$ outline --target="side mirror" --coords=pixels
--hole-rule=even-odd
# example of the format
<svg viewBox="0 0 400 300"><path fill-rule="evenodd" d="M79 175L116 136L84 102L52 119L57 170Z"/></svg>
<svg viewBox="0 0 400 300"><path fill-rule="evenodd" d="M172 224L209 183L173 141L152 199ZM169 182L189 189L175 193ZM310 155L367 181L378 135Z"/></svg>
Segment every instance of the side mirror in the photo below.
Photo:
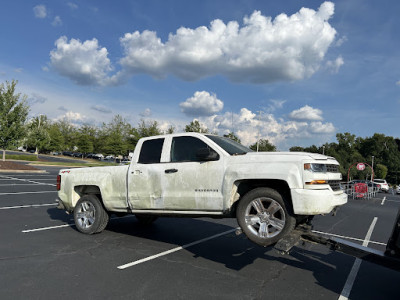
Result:
<svg viewBox="0 0 400 300"><path fill-rule="evenodd" d="M219 159L219 154L209 148L199 148L196 153L196 157L201 161L214 161Z"/></svg>

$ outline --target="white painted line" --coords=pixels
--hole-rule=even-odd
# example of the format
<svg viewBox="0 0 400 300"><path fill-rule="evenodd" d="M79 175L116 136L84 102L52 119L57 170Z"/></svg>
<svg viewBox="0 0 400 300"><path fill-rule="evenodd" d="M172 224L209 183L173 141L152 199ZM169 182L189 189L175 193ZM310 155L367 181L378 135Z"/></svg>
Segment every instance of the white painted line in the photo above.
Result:
<svg viewBox="0 0 400 300"><path fill-rule="evenodd" d="M33 183L41 185L45 185L56 186L56 184L44 183L30 180L26 179L17 178L8 176L1 176L1 178L16 180L21 181Z"/></svg>
<svg viewBox="0 0 400 300"><path fill-rule="evenodd" d="M75 226L75 224L64 224L62 225L54 226L38 228L37 229L23 230L22 233L28 233L32 232L43 231L53 229L59 228L70 227Z"/></svg>
<svg viewBox="0 0 400 300"><path fill-rule="evenodd" d="M235 228L230 230L208 237L188 244L165 251L158 254L141 259L136 261L119 266L118 265L118 269L122 270L133 266L139 264L155 259L159 257L167 255L184 249L207 241L227 234L233 232L237 230L237 228Z"/></svg>
<svg viewBox="0 0 400 300"><path fill-rule="evenodd" d="M385 199L386 201L386 195L382 200L381 205L384 205Z"/></svg>
<svg viewBox="0 0 400 300"><path fill-rule="evenodd" d="M352 288L361 264L362 260L358 258L357 257L350 272L344 287L339 298L337 299L342 300L347 300L350 295ZM376 224L378 218L376 217L375 216L370 226L366 236L362 245L365 247L367 247L371 237L374 228Z"/></svg>
<svg viewBox="0 0 400 300"><path fill-rule="evenodd" d="M40 228L33 229L27 230L23 230L22 233L27 233L41 231L49 230L54 229L68 227L72 227L76 225L72 223L73 224L65 224L57 226L44 227ZM119 219L127 218L132 217L135 215L127 215L129 216L119 217L110 218L110 220Z"/></svg>
<svg viewBox="0 0 400 300"><path fill-rule="evenodd" d="M350 240L359 241L363 242L365 240L361 239L352 237L345 236L334 234L324 232L313 230L312 231L312 232L325 235L341 238ZM385 243L373 241L369 241L369 243L380 245L386 246L387 244Z"/></svg>
<svg viewBox="0 0 400 300"><path fill-rule="evenodd" d="M0 184L0 186L27 186L38 185L36 184L31 183L23 184L18 184L12 183L14 184Z"/></svg>
<svg viewBox="0 0 400 300"><path fill-rule="evenodd" d="M28 194L33 194L48 193L57 193L57 191L39 191L35 192L21 192L5 193L0 193L0 197L2 195L13 195Z"/></svg>
<svg viewBox="0 0 400 300"><path fill-rule="evenodd" d="M4 207L0 207L0 210L19 209L17 208L32 208L36 207L53 206L58 205L58 203L53 203L49 204L38 204L28 205L14 206Z"/></svg>

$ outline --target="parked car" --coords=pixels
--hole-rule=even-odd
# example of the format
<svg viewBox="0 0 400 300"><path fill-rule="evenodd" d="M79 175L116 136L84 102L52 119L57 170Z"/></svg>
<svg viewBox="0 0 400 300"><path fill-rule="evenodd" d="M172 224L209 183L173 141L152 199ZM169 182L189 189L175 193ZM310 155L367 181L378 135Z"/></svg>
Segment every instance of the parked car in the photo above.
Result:
<svg viewBox="0 0 400 300"><path fill-rule="evenodd" d="M67 156L71 156L72 158L73 154L73 153L69 151L65 151L61 153L63 154L61 155Z"/></svg>
<svg viewBox="0 0 400 300"><path fill-rule="evenodd" d="M400 194L400 185L398 185L396 189L396 194Z"/></svg>
<svg viewBox="0 0 400 300"><path fill-rule="evenodd" d="M374 179L374 183L378 184L380 185L380 189L385 192L388 192L389 190L389 186L386 181L387 180L381 179Z"/></svg>

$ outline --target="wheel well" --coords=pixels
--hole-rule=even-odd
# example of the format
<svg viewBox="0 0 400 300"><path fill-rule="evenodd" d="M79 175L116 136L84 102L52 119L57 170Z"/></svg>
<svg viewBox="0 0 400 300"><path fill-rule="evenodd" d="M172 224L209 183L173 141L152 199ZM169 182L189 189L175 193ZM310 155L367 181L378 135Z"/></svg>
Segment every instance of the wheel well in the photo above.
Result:
<svg viewBox="0 0 400 300"><path fill-rule="evenodd" d="M236 209L239 202L242 197L247 193L255 188L264 187L272 188L282 195L282 196L291 207L287 207L293 212L292 200L289 187L286 181L281 180L269 179L264 180L243 180L235 182L237 189L236 193L240 197L234 197L239 199L233 203L231 210L233 217L236 213Z"/></svg>
<svg viewBox="0 0 400 300"><path fill-rule="evenodd" d="M90 194L96 195L102 204L103 204L103 201L101 196L101 192L99 187L94 185L79 185L81 186L76 186L75 185L74 190L77 195L79 195L78 199L75 201L74 206L76 203L82 196Z"/></svg>

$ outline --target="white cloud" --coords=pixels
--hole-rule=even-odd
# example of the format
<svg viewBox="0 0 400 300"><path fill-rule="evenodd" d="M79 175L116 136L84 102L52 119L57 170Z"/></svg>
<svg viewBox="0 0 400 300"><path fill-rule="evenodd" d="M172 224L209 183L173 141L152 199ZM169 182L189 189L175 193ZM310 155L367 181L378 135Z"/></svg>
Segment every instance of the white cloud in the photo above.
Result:
<svg viewBox="0 0 400 300"><path fill-rule="evenodd" d="M119 39L125 55L118 61L123 69L112 77L106 79L106 74L111 68L109 61L100 63L101 76L93 78L82 72L82 65L86 65L86 61L81 59L81 55L68 57L72 70L67 70L67 65L63 66L61 74L81 84L111 84L125 79L134 74L145 73L157 78L162 78L170 74L185 80L197 80L204 77L221 74L236 82L266 83L276 81L289 81L300 80L312 76L320 67L328 48L332 45L335 39L336 31L327 21L334 15L334 4L330 2L324 2L317 11L312 9L304 8L292 15L281 14L274 18L262 15L260 11L255 11L249 16L244 17L242 25L235 21L225 23L218 19L212 21L208 27L201 26L194 29L181 27L175 33L170 33L168 40L164 42L158 37L156 32L146 30L142 32L127 33ZM90 53L98 54L97 39L78 44L95 43L97 48ZM73 46L67 42L66 38L61 38L62 44L59 40L55 43ZM59 45L51 53L59 52ZM102 47L103 51L107 54L107 49Z"/></svg>
<svg viewBox="0 0 400 300"><path fill-rule="evenodd" d="M189 98L184 102L180 103L181 111L187 115L194 116L209 116L219 112L222 110L224 105L222 101L218 99L215 94L211 94L205 91L198 91L190 98Z"/></svg>
<svg viewBox="0 0 400 300"><path fill-rule="evenodd" d="M400 86L400 80L396 82L396 85Z"/></svg>
<svg viewBox="0 0 400 300"><path fill-rule="evenodd" d="M306 120L313 121L323 121L322 112L320 109L316 109L307 105L297 110L292 111L289 115L290 119L299 121L303 120L308 121Z"/></svg>
<svg viewBox="0 0 400 300"><path fill-rule="evenodd" d="M339 72L340 67L344 64L344 60L343 60L342 56L338 56L335 61L327 61L326 66L327 64L327 68L331 70L331 72L336 74L337 73Z"/></svg>
<svg viewBox="0 0 400 300"><path fill-rule="evenodd" d="M139 114L141 117L150 117L152 113L151 110L152 109L146 108L143 112Z"/></svg>
<svg viewBox="0 0 400 300"><path fill-rule="evenodd" d="M105 85L110 84L111 78L107 77L108 72L112 71L112 67L108 56L108 52L106 48L100 48L97 39L88 40L82 43L78 40L72 38L69 42L66 36L62 36L55 42L56 48L51 51L50 54L51 66L60 74L69 78L80 85Z"/></svg>
<svg viewBox="0 0 400 300"><path fill-rule="evenodd" d="M298 80L309 77L317 71L328 48L334 40L336 32L327 22L334 13L334 4L330 2L324 2L317 11L305 8L290 17L283 13L273 20L256 11L249 17L245 17L242 28L236 20L226 24L218 19L211 22L209 27L202 26L195 29L180 27L175 34L170 34L167 42L163 43L156 33L151 31L128 33L120 40L125 52L125 57L121 59L120 63L129 73L148 73L156 77L163 77L170 73L185 80L194 80L207 76L218 74L222 74L234 81L246 81L258 83L265 83L280 80Z"/></svg>
<svg viewBox="0 0 400 300"><path fill-rule="evenodd" d="M112 110L102 105L94 105L90 107L91 109L102 113L106 113L107 114L112 113Z"/></svg>
<svg viewBox="0 0 400 300"><path fill-rule="evenodd" d="M47 100L47 98L40 95L36 93L32 93L32 94L27 100L28 102L31 106L35 104L42 104L46 102Z"/></svg>
<svg viewBox="0 0 400 300"><path fill-rule="evenodd" d="M65 120L69 122L73 125L76 126L84 124L90 124L95 123L95 120L94 120L79 112L68 111L63 115L61 115L56 118L55 121L61 120Z"/></svg>
<svg viewBox="0 0 400 300"><path fill-rule="evenodd" d="M36 5L33 9L34 14L36 18L38 18L42 19L46 18L47 14L47 10L45 5Z"/></svg>
<svg viewBox="0 0 400 300"><path fill-rule="evenodd" d="M56 27L57 26L61 26L63 24L61 18L58 16L56 16L53 21L52 24L52 26Z"/></svg>
<svg viewBox="0 0 400 300"><path fill-rule="evenodd" d="M200 118L200 121L205 124L210 131L215 131L222 135L233 131L241 140L243 145L250 145L255 143L258 137L268 140L280 149L297 145L300 141L309 140L324 142L328 139L333 136L336 130L332 123L325 123L318 121L302 121L277 119L274 115L266 113L261 115L255 113L246 108L242 108L239 113L233 113L227 112L221 115L215 115L208 117Z"/></svg>
<svg viewBox="0 0 400 300"><path fill-rule="evenodd" d="M67 6L72 10L78 9L78 5L76 4L71 2L67 2Z"/></svg>

